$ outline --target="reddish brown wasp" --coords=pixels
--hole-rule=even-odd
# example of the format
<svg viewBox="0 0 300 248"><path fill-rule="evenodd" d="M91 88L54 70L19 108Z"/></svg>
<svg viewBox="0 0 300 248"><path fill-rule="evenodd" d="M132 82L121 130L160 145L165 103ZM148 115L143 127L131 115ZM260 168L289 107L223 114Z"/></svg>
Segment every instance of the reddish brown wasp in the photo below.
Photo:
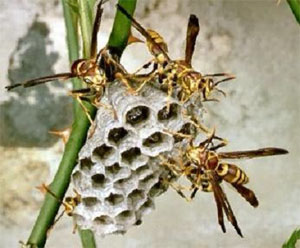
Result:
<svg viewBox="0 0 300 248"><path fill-rule="evenodd" d="M163 85L167 86L168 92L168 97L171 97L174 85L181 87L178 96L181 102L185 102L190 99L193 94L197 92L202 94L204 100L206 101L215 99L209 97L213 89L222 93L226 94L217 88L217 85L222 82L230 80L235 77L226 73L222 73L207 75L203 75L199 72L193 69L191 63L196 41L199 31L199 23L197 18L195 15L191 15L189 19L187 31L186 41L185 60L173 60L169 57L167 45L161 36L155 31L151 30L147 30L140 25L122 6L117 5L118 9L129 19L132 21L132 25L145 37L148 49L155 58L142 68L150 66L153 62L154 68L148 76L148 79L144 80L140 87L136 91L140 90L145 84L155 78L159 78L159 80ZM214 81L214 77L219 77L221 76L226 77L219 81ZM134 73L133 78L138 77Z"/></svg>
<svg viewBox="0 0 300 248"><path fill-rule="evenodd" d="M223 162L223 159L234 159L251 158L286 154L289 151L279 148L265 148L254 150L227 152L216 152L216 150L226 145L227 141L217 136L213 133L207 139L196 146L193 145L191 140L189 147L186 150L184 154L187 157L185 163L181 162L178 166L175 161L165 163L175 174L180 175L180 174L185 175L192 184L192 193L190 199L193 199L199 189L205 192L213 192L217 207L218 217L218 221L223 231L226 232L223 217L224 211L228 220L234 227L239 235L242 237L242 233L239 227L236 219L229 202L220 184L223 180L232 185L242 197L254 207L257 207L259 203L253 191L244 186L244 184L248 183L249 179L243 170L240 169L237 165ZM181 190L184 187L174 186L175 190L183 197L187 198ZM219 141L216 146L213 142L217 140Z"/></svg>
<svg viewBox="0 0 300 248"><path fill-rule="evenodd" d="M126 73L125 69L111 57L108 53L106 48L101 49L97 55L97 37L98 31L100 27L101 19L103 11L102 5L104 1L102 0L98 4L92 32L91 49L90 58L86 59L79 59L73 62L70 72L63 73L32 79L19 84L5 87L9 90L22 86L26 88L34 86L45 83L50 81L59 80L64 81L73 78L78 78L83 80L86 84L87 88L80 89L71 91L70 93L73 97L77 99L87 115L90 121L93 122L87 110L81 101L86 99L86 97L93 97L90 100L93 104L97 106L101 105L100 102L102 96L106 85L108 83L108 79L105 70L99 67L99 62L102 57L106 64L112 64L119 70L123 73ZM127 85L129 88L131 86Z"/></svg>

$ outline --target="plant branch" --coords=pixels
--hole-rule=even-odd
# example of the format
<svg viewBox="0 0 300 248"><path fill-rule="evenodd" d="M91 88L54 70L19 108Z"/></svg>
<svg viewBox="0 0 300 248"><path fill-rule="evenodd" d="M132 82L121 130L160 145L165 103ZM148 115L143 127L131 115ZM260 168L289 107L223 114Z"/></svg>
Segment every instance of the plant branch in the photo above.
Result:
<svg viewBox="0 0 300 248"><path fill-rule="evenodd" d="M64 153L57 172L49 188L59 199L64 199L65 194L69 186L71 174L77 162L78 154L81 148L85 142L90 124L85 114L80 107L76 106L74 109L74 120L70 137L65 147ZM78 14L79 14L83 44L84 58L88 57L90 52L90 46L92 26L92 4L95 0L90 0L91 2L87 3L83 0L79 0L79 4L74 0L62 0L64 11L65 20L67 32L67 41L69 49L69 55L70 61L78 58L78 51L79 49L77 32L78 28ZM47 237L47 231L51 228L60 206L60 202L47 193L39 214L27 243L32 247L44 247ZM119 13L117 13L115 19L112 32L108 44L109 49L120 58L121 55L126 46L130 31L130 21ZM82 244L85 245L87 239L89 247L95 247L92 234L89 230L85 231L81 230ZM133 14L136 4L136 0L119 0L119 2L129 13ZM89 110L92 117L94 116L96 111L90 104L85 104ZM82 82L74 80L73 83L74 87L80 87Z"/></svg>
<svg viewBox="0 0 300 248"><path fill-rule="evenodd" d="M87 248L95 248L96 246L96 244L93 232L90 230L81 230L79 231L82 245L82 247Z"/></svg>
<svg viewBox="0 0 300 248"><path fill-rule="evenodd" d="M300 240L300 229L296 229L291 235L287 241L283 244L282 248L295 248L296 246L297 241Z"/></svg>
<svg viewBox="0 0 300 248"><path fill-rule="evenodd" d="M298 23L299 25L300 23L300 0L287 0L288 3Z"/></svg>

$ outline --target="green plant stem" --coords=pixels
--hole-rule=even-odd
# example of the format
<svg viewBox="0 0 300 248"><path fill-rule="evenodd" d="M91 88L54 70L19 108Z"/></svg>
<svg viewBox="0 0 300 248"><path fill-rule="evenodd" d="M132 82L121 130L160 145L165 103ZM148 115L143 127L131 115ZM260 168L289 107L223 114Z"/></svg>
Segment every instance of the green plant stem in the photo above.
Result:
<svg viewBox="0 0 300 248"><path fill-rule="evenodd" d="M74 102L74 120L70 137L66 145L64 153L57 172L50 186L50 190L60 199L63 199L70 182L70 177L73 169L77 162L78 154L86 139L87 132L90 124L85 114L75 100ZM42 207L27 243L33 246L40 247L44 247L46 240L48 231L51 227L53 223L60 206L60 202L59 202L49 194L46 194ZM63 4L67 34L67 42L69 50L69 57L72 61L78 58L79 50L77 30L78 29L77 22L77 15L75 10L73 9L77 7L75 1L71 2L72 1L63 0ZM73 81L74 87L78 88L82 87L79 79ZM88 105L86 105L90 112L91 116L95 116L95 109ZM89 46L90 40L83 40L84 46ZM90 20L86 21L90 23Z"/></svg>
<svg viewBox="0 0 300 248"><path fill-rule="evenodd" d="M78 13L77 0L62 0L62 3L65 23L66 31L66 38L68 50L69 59L70 65L76 60L79 59L79 50L80 50L78 38ZM77 78L72 78L72 83L73 89L78 89L82 88L82 84L81 80ZM73 101L73 112L74 116L76 116L78 111L80 111L80 106L77 101Z"/></svg>
<svg viewBox="0 0 300 248"><path fill-rule="evenodd" d="M291 235L289 239L283 244L282 248L295 248L297 241L300 240L300 229L296 229Z"/></svg>
<svg viewBox="0 0 300 248"><path fill-rule="evenodd" d="M110 35L108 44L108 48L112 54L117 56L119 59L127 45L129 34L130 36L131 23L126 16L119 11L117 11L114 22L112 30ZM136 0L119 0L119 4L124 8L125 8L130 15L133 15L134 12L136 7Z"/></svg>
<svg viewBox="0 0 300 248"><path fill-rule="evenodd" d="M78 154L85 141L90 124L85 114L80 107L75 112L73 125L70 137L65 147L64 153L57 172L50 186L50 190L60 199L64 199L65 193L69 186L71 174L77 162ZM44 247L47 238L47 234L53 223L59 209L61 203L47 193L39 214L27 243L32 247ZM120 57L126 46L130 30L130 21L121 17L120 13L117 13L114 23L112 33L108 42L108 46L114 49ZM72 48L69 54L70 59L76 58L78 55L75 49L78 45L77 34L77 24L74 6L76 10L76 5L72 6L69 4L71 0L63 0L64 12L66 20L67 34L70 36L66 39ZM88 53L89 54L91 34L92 27L87 25L92 25L91 18L92 14L87 14L88 8L92 9L90 4L90 7L85 6L84 0L80 0L79 6L80 20L83 40L84 54L86 58ZM129 13L133 14L136 4L136 0L119 0L119 2ZM82 245L92 245L87 247L95 247L91 232L82 230L81 235L84 241L88 240L88 244L82 241ZM88 103L87 107L90 111L92 118L95 114L95 109L90 106ZM73 7L73 13L70 12Z"/></svg>
<svg viewBox="0 0 300 248"><path fill-rule="evenodd" d="M93 232L90 230L80 230L79 233L80 231L80 235L82 246L82 247L87 248L95 248L96 246L96 244Z"/></svg>
<svg viewBox="0 0 300 248"><path fill-rule="evenodd" d="M287 0L288 3L298 23L300 24L300 0Z"/></svg>
<svg viewBox="0 0 300 248"><path fill-rule="evenodd" d="M83 56L84 58L88 58L90 55L90 44L92 32L93 17L91 9L93 9L93 6L90 6L90 5L89 1L85 0L78 0L79 12L80 12L79 15L80 22L81 32L83 43Z"/></svg>

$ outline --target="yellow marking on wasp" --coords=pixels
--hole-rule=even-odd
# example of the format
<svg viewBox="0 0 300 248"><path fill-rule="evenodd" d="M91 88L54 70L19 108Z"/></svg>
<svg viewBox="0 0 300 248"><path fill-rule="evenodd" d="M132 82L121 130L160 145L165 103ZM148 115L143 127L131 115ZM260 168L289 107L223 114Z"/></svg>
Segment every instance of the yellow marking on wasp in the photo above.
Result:
<svg viewBox="0 0 300 248"><path fill-rule="evenodd" d="M237 169L236 174L234 178L231 183L236 183L238 180L239 182L239 180L241 176L241 170Z"/></svg>

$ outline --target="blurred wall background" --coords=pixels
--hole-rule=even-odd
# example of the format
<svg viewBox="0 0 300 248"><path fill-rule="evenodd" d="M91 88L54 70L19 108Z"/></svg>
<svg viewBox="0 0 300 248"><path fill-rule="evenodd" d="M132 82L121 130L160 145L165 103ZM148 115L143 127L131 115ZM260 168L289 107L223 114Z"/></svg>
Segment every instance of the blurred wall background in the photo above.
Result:
<svg viewBox="0 0 300 248"><path fill-rule="evenodd" d="M238 78L221 86L229 95L218 103L206 103L206 122L217 126L219 135L230 140L227 150L252 149L268 146L276 146L288 149L291 153L286 156L251 160L238 162L250 177L249 187L255 191L261 205L255 210L229 187L224 187L244 234L244 240L237 236L231 225L227 223L227 233L223 234L218 226L216 209L212 194L200 193L193 203L187 203L171 190L157 199L155 211L145 218L142 225L131 229L126 235L98 238L99 247L279 247L300 223L299 207L300 203L299 137L300 49L299 27L285 0L277 7L275 0L226 0L220 1L198 0L139 0L135 16L145 26L158 31L168 41L171 58L183 58L184 52L186 27L189 14L197 14L201 27L193 62L194 67L204 73L233 72ZM21 89L9 94L4 90L5 86L35 77L69 70L65 38L65 32L60 1L0 0L0 20L1 24L0 47L0 184L0 239L1 247L17 247L19 240L27 240L43 197L34 187L44 182L49 183L60 160L63 149L62 142L48 134L48 130L65 128L72 123L72 99L66 95L69 84L54 83L30 89ZM66 216L51 233L47 247L80 247L78 235L72 235L72 220ZM131 72L150 57L143 44L131 45L125 53L122 62ZM100 47L106 43L113 21L115 0L106 5L100 33Z"/></svg>

